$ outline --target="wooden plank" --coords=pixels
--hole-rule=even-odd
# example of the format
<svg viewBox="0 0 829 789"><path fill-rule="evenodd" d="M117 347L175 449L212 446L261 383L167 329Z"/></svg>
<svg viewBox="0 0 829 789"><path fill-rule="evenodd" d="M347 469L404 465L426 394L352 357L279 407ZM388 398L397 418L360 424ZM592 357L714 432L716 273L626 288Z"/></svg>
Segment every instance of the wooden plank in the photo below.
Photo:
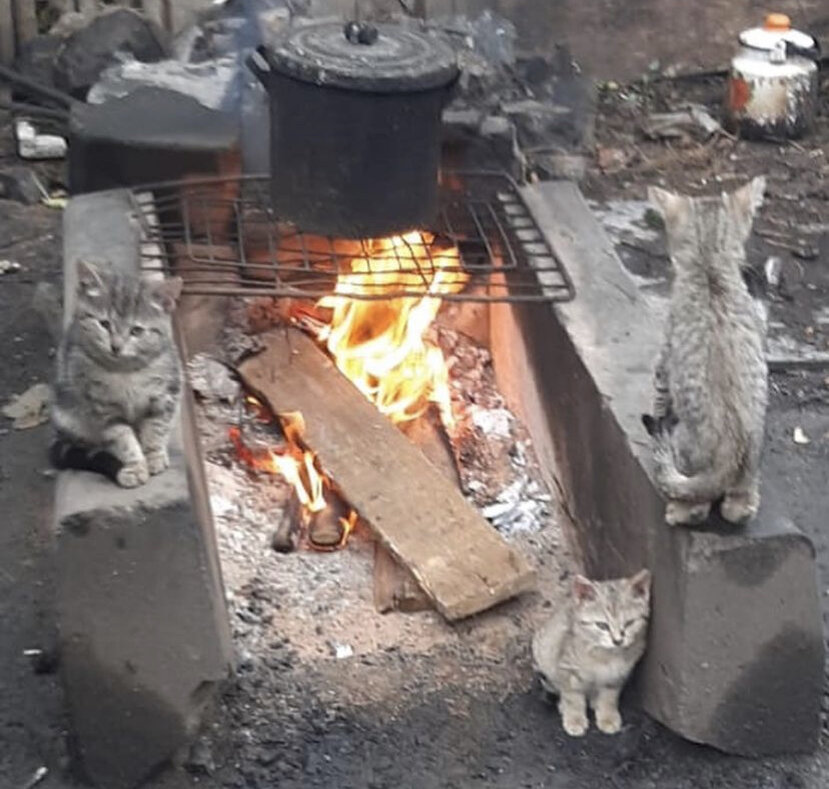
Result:
<svg viewBox="0 0 829 789"><path fill-rule="evenodd" d="M12 0L0 0L0 64L8 65L12 63L15 55L15 35L14 20L12 6Z"/></svg>
<svg viewBox="0 0 829 789"><path fill-rule="evenodd" d="M38 35L38 26L35 8L35 0L13 0L14 4L14 8L15 28L18 46L30 40Z"/></svg>
<svg viewBox="0 0 829 789"><path fill-rule="evenodd" d="M431 609L431 604L428 597L410 571L398 562L381 542L376 542L375 546L373 584L375 609L380 613L395 611L410 613Z"/></svg>
<svg viewBox="0 0 829 789"><path fill-rule="evenodd" d="M439 612L451 621L478 613L533 587L535 576L526 559L504 541L485 519L464 499L455 483L429 462L417 448L346 380L309 337L294 329L280 329L263 336L265 351L243 362L239 371L244 381L278 413L301 410L306 424L305 442L318 453L322 465L389 552L410 570Z"/></svg>

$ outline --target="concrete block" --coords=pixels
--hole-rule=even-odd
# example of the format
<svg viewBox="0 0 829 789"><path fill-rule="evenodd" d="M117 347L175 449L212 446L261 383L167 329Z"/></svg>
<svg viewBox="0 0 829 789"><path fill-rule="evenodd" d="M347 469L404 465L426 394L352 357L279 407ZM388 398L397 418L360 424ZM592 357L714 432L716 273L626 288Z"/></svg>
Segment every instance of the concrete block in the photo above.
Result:
<svg viewBox="0 0 829 789"><path fill-rule="evenodd" d="M662 331L574 184L550 181L523 190L529 207L575 283L576 300L561 304L502 305L492 317L492 342L496 371L505 381L505 394L524 415L540 458L552 470L576 529L576 538L590 576L615 577L648 566L654 572L653 605L649 648L637 676L638 697L646 711L669 728L690 739L738 754L757 756L814 749L819 738L824 646L813 546L785 515L774 510L776 479L765 479L763 505L756 522L739 529L716 522L703 531L668 527L664 521L664 503L652 483L650 447L639 418L651 400L651 370Z"/></svg>
<svg viewBox="0 0 829 789"><path fill-rule="evenodd" d="M170 469L138 489L120 489L102 477L82 472L64 472L59 476L56 499L57 608L62 658L62 674L77 754L87 778L105 789L132 789L174 756L189 740L217 684L229 674L232 653L222 580L203 469L188 390L172 445ZM136 269L138 265L138 224L132 220L129 193L118 191L74 197L66 208L64 226L64 254L67 305L74 291L76 260L86 257Z"/></svg>

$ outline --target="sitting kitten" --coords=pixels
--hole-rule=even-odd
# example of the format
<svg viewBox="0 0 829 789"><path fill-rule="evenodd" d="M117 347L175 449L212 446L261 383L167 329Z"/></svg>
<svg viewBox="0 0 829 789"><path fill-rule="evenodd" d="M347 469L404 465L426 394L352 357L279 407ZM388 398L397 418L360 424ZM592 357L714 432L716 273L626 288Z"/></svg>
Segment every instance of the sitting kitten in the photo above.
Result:
<svg viewBox="0 0 829 789"><path fill-rule="evenodd" d="M765 179L757 178L736 192L716 197L690 198L651 188L648 196L664 217L674 272L667 331L656 369L654 414L642 417L646 428L654 439L655 483L669 500L665 517L669 524L697 524L707 519L712 502L724 497L719 511L729 522L742 523L755 517L759 504L759 470L767 402L767 367L765 359L765 328L762 314L747 288L741 272L746 268L745 244L764 193Z"/></svg>
<svg viewBox="0 0 829 789"><path fill-rule="evenodd" d="M564 729L570 736L583 736L588 728L587 705L595 711L597 728L610 735L621 730L622 721L618 706L619 695L633 669L645 651L649 613L651 573L643 569L633 577L607 581L591 581L579 575L574 577L571 600L535 633L532 646L534 663L545 689L559 697L559 708Z"/></svg>
<svg viewBox="0 0 829 789"><path fill-rule="evenodd" d="M160 473L169 466L168 443L182 388L182 372L169 317L183 284L179 277L151 282L102 266L81 262L78 266L78 285L74 314L60 345L52 417L58 436L50 454L57 468L72 468L102 472L124 487L142 486L151 475Z"/></svg>

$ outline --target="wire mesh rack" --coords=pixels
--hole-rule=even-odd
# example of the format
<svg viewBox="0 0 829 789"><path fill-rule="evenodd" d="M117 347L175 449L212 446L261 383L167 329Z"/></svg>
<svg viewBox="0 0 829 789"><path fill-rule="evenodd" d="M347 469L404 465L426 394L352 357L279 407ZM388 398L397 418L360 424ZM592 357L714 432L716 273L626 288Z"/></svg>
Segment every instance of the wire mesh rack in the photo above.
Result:
<svg viewBox="0 0 829 789"><path fill-rule="evenodd" d="M144 186L132 192L142 229L142 267L182 275L185 293L196 295L259 295L314 299L337 293L360 299L384 299L438 295L443 299L463 301L568 301L575 295L572 282L533 219L514 181L504 174L485 172L444 173L437 226L386 239L342 239L310 234L275 215L270 206L268 177L253 176L179 181Z"/></svg>

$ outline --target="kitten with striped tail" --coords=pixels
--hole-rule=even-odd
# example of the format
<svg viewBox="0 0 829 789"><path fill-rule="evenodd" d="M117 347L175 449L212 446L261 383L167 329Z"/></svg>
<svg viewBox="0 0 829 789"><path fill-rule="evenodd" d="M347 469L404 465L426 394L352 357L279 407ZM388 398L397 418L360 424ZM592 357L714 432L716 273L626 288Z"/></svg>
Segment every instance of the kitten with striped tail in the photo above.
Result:
<svg viewBox="0 0 829 789"><path fill-rule="evenodd" d="M79 262L78 283L73 316L59 343L57 371L52 408L52 419L57 435L50 452L55 467L94 471L108 476L123 487L137 487L147 482L151 475L162 473L169 465L168 445L183 386L182 368L172 332L170 317L183 283L179 277L153 281L119 271L108 265ZM48 296L42 288L34 306L48 319Z"/></svg>
<svg viewBox="0 0 829 789"><path fill-rule="evenodd" d="M755 517L759 506L760 463L768 396L764 321L742 275L747 268L745 246L764 195L765 179L759 177L734 192L712 197L685 197L652 186L648 197L664 218L671 261L674 271L666 335L656 367L654 413L642 419L653 440L655 483L668 500L665 520L670 524L699 524L707 518L712 504L721 499L720 514L728 521L741 524Z"/></svg>

